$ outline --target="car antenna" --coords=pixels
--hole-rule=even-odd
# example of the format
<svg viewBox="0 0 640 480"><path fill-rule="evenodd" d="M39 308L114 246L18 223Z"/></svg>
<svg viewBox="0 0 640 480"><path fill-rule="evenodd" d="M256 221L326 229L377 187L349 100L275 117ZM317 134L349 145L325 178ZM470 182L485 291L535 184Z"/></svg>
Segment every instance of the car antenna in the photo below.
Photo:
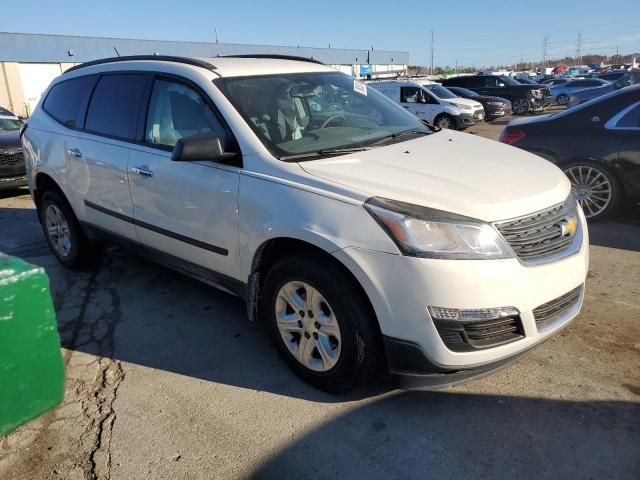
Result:
<svg viewBox="0 0 640 480"><path fill-rule="evenodd" d="M116 47L114 45L113 48L115 52L117 55L117 57L120 57L120 55Z"/></svg>

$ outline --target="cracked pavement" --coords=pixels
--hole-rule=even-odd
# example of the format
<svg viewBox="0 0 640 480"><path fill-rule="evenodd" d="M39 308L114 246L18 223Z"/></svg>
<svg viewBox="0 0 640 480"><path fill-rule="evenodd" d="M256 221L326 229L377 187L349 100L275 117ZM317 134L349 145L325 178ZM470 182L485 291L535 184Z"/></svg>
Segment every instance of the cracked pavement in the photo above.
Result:
<svg viewBox="0 0 640 480"><path fill-rule="evenodd" d="M571 326L513 366L491 377L441 392L403 392L379 386L336 397L317 391L297 380L280 360L261 327L247 321L242 301L113 246L105 251L95 272L72 272L61 267L47 250L28 192L0 193L0 250L45 267L49 276L62 340L67 382L63 404L0 440L0 477L4 479L70 479L397 478L503 478L518 479L597 478L640 479L640 215L634 210L621 220L605 222L592 228L591 266L584 309Z"/></svg>

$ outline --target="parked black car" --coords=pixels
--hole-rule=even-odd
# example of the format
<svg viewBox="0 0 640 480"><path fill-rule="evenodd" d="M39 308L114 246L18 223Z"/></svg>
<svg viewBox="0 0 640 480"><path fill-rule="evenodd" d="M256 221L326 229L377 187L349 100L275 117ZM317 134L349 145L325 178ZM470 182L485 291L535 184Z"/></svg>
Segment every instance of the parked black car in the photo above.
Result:
<svg viewBox="0 0 640 480"><path fill-rule="evenodd" d="M532 111L539 111L548 108L552 102L550 91L547 86L537 85L524 85L507 76L501 76L478 74L480 75L462 76L446 79L441 83L446 87L463 87L474 91L483 95L498 96L509 100L512 104L512 109L515 114L522 115Z"/></svg>
<svg viewBox="0 0 640 480"><path fill-rule="evenodd" d="M501 134L500 141L532 152L558 165L567 175L573 186L574 194L581 205L587 218L593 221L606 217L624 202L640 202L640 84L618 90L563 112L531 118L514 120L507 125Z"/></svg>
<svg viewBox="0 0 640 480"><path fill-rule="evenodd" d="M628 77L630 73L626 70L613 70L601 74L596 77L600 79L605 80L612 82L615 82L626 76Z"/></svg>
<svg viewBox="0 0 640 480"><path fill-rule="evenodd" d="M22 123L18 118L5 109L1 109L0 114L0 190L8 189L23 186L27 184L25 166L19 134Z"/></svg>
<svg viewBox="0 0 640 480"><path fill-rule="evenodd" d="M481 95L471 90L460 87L447 87L447 89L460 97L475 100L482 104L485 112L485 120L490 121L496 118L511 115L512 111L511 102L508 100L503 98L485 95Z"/></svg>

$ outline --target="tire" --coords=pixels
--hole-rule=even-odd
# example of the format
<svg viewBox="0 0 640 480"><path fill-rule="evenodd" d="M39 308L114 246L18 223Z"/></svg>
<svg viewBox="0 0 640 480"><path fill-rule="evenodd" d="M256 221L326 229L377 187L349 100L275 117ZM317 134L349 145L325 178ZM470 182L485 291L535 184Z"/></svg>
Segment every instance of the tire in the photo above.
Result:
<svg viewBox="0 0 640 480"><path fill-rule="evenodd" d="M353 278L337 263L314 256L313 252L305 252L281 259L270 268L265 278L262 297L264 317L275 345L285 362L303 380L324 391L332 393L345 393L358 384L366 384L377 371L382 350L374 313L364 294ZM311 295L311 305L305 303Z"/></svg>
<svg viewBox="0 0 640 480"><path fill-rule="evenodd" d="M456 129L456 122L454 118L447 114L441 114L436 117L433 124L444 129Z"/></svg>
<svg viewBox="0 0 640 480"><path fill-rule="evenodd" d="M561 94L556 97L556 102L560 105L567 105L569 99L567 94Z"/></svg>
<svg viewBox="0 0 640 480"><path fill-rule="evenodd" d="M618 207L623 194L619 181L610 171L595 162L587 161L575 161L563 166L563 170L572 184L572 191L576 199L583 209L585 216L589 222L595 222L610 216Z"/></svg>
<svg viewBox="0 0 640 480"><path fill-rule="evenodd" d="M517 115L523 115L527 114L531 110L531 106L529 102L526 98L522 97L517 97L519 98L514 99L512 103L512 112Z"/></svg>
<svg viewBox="0 0 640 480"><path fill-rule="evenodd" d="M92 249L90 243L66 199L58 191L51 189L44 193L38 206L38 214L46 240L55 257L67 268L78 269L87 266L92 263ZM57 241L62 233L64 240Z"/></svg>

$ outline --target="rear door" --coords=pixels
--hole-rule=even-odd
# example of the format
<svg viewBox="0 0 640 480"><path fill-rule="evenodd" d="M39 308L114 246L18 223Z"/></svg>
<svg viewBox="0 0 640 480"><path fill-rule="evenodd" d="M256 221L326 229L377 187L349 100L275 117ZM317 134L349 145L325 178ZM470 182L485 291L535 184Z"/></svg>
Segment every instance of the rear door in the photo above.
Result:
<svg viewBox="0 0 640 480"><path fill-rule="evenodd" d="M172 151L178 139L202 133L216 133L227 148L235 142L227 126L207 97L197 86L183 79L157 76L153 84L145 121L143 143L132 150L129 165L134 215L138 237L144 245L164 254L164 260L180 268L224 286L229 278L239 279L238 244L238 201L239 167L206 161L191 162L171 160ZM212 276L213 272L221 277L219 282Z"/></svg>
<svg viewBox="0 0 640 480"><path fill-rule="evenodd" d="M131 149L138 136L141 121L142 105L151 81L152 76L142 73L115 73L101 75L93 91L86 115L84 130L75 140L75 145L69 144L67 151L68 160L77 166L79 178L87 184L77 186L84 191L85 220L93 225L130 239L137 239L133 222L133 208L129 186L128 162Z"/></svg>
<svg viewBox="0 0 640 480"><path fill-rule="evenodd" d="M640 102L635 102L618 113L606 124L606 128L619 139L619 150L618 155L619 169L623 174L623 183L627 194L631 200L637 201L640 197Z"/></svg>

